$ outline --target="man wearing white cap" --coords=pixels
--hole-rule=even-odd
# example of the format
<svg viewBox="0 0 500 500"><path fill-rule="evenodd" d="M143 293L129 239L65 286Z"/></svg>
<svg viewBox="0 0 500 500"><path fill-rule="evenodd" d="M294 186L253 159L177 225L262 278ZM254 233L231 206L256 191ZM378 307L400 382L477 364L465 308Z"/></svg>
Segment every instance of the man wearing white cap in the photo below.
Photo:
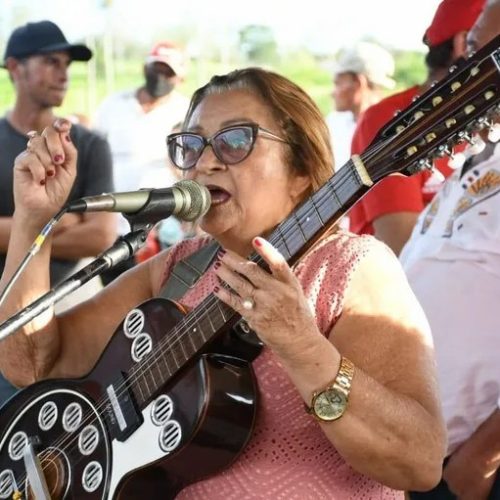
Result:
<svg viewBox="0 0 500 500"><path fill-rule="evenodd" d="M379 45L367 42L359 42L353 46L341 50L334 72L334 88L332 94L335 105L336 111L329 114L326 118L331 133L335 162L337 170L350 159L351 141L358 117L363 111L383 97L386 90L394 88L395 82L392 78L395 67L394 60L391 54Z"/></svg>
<svg viewBox="0 0 500 500"><path fill-rule="evenodd" d="M161 42L155 45L145 60L144 69L145 82L140 88L116 93L105 99L98 109L94 121L94 128L105 135L110 144L113 157L113 164L115 187L118 192L136 190L142 187L161 188L173 184L176 180L167 164L166 145L166 137L173 127L183 120L190 101L177 91L176 87L184 78L186 71L186 65L184 56L180 49L170 42ZM120 214L118 232L124 234L131 230L127 222ZM115 277L106 272L105 283ZM129 267L134 264L132 260L124 267ZM120 269L112 271L119 274Z"/></svg>

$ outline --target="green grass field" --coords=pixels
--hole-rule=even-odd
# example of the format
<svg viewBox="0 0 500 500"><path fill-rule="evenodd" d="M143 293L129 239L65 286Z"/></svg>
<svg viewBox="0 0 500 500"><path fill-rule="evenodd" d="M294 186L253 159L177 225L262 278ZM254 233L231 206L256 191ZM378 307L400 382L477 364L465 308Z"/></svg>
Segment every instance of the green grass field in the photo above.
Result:
<svg viewBox="0 0 500 500"><path fill-rule="evenodd" d="M70 69L70 86L64 103L59 112L60 115L79 114L91 117L98 105L109 92L138 87L142 82L142 60L138 58L117 60L114 64L114 78L107 82L105 73L100 63L94 67L81 63L74 63ZM270 68L288 77L307 91L315 101L324 114L328 113L332 106L331 94L332 88L332 77L329 70L322 67L320 63L311 56L304 52L286 58L276 63ZM205 60L191 62L189 74L179 89L189 97L194 90L208 81L213 74L221 74L236 68L237 64L224 64ZM399 83L398 87L405 87L423 80L425 72L423 67L421 54L410 53L396 58L396 79ZM2 115L11 107L14 100L14 91L6 71L0 71L0 115Z"/></svg>

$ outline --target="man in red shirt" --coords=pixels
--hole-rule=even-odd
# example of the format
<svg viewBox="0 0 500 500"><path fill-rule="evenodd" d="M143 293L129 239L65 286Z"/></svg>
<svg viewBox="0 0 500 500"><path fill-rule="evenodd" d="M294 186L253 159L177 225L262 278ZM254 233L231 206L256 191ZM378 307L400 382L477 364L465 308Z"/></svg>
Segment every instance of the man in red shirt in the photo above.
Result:
<svg viewBox="0 0 500 500"><path fill-rule="evenodd" d="M352 141L352 154L360 154L368 147L378 132L394 115L396 111L406 108L414 97L424 92L436 80L443 78L456 60L466 54L466 36L482 10L485 0L443 0L437 10L431 24L425 33L423 42L430 48L425 58L428 69L428 78L424 84L410 88L387 98L367 109L359 119ZM349 212L351 231L358 234L373 234L390 246L398 256L409 237L419 214L438 190L442 181L442 176L425 171L411 177L391 176L381 181L361 200ZM451 173L448 157L435 161L435 166L445 177Z"/></svg>

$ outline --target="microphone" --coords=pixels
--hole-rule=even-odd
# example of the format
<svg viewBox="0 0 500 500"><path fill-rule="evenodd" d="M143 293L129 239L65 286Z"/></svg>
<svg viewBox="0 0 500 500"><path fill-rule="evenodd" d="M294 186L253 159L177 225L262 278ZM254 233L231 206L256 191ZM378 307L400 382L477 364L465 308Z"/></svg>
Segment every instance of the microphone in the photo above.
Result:
<svg viewBox="0 0 500 500"><path fill-rule="evenodd" d="M91 212L100 211L119 212L126 214L126 218L131 220L135 223L154 223L173 215L182 220L193 221L205 214L211 206L211 195L207 188L191 180L181 180L170 187L158 189L143 189L136 191L116 193L110 193L82 198L69 203L66 207L68 212Z"/></svg>

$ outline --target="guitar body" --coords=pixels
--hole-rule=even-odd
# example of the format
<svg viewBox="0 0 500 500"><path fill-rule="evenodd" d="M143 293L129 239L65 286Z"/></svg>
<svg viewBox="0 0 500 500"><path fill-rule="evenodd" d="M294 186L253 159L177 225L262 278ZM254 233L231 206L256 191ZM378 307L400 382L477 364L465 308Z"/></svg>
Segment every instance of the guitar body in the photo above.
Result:
<svg viewBox="0 0 500 500"><path fill-rule="evenodd" d="M141 379L141 371L137 371L136 385L130 384L124 374L132 374L161 341L169 345L169 336L183 315L172 302L162 299L152 299L130 312L114 334L93 370L81 379L44 381L31 386L14 396L0 412L0 499L12 498L15 491L20 491L24 498L34 498L26 483L26 468L23 455L27 443L32 441L42 466L51 498L114 499L158 498L171 500L185 486L217 472L234 461L250 437L256 415L256 385L250 361L224 354L203 353L172 377L167 384L152 390L150 378ZM153 397L142 398L141 386L148 390Z"/></svg>

